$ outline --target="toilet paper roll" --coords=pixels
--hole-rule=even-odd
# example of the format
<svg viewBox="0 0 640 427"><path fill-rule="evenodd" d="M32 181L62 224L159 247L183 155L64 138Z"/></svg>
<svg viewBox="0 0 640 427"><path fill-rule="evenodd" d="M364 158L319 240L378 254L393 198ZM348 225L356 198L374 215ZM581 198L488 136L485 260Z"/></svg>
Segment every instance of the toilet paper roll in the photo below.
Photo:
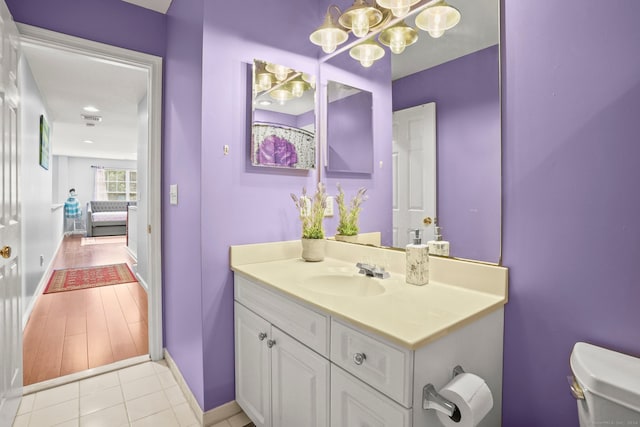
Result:
<svg viewBox="0 0 640 427"><path fill-rule="evenodd" d="M454 426L459 427L475 427L486 416L493 406L493 402L492 393L482 378L476 375L469 373L463 373L458 375L443 388L438 393L449 400L457 406L460 413L459 421L454 420L444 413L438 412L437 415L442 424L446 427Z"/></svg>

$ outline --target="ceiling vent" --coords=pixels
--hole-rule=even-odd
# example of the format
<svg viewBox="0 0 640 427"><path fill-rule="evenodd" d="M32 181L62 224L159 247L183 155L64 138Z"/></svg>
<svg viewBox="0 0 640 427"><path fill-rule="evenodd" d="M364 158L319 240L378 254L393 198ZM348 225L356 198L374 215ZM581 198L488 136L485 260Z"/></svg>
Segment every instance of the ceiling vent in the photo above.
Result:
<svg viewBox="0 0 640 427"><path fill-rule="evenodd" d="M102 116L97 115L85 114L81 114L81 116L86 122L99 123L102 121Z"/></svg>

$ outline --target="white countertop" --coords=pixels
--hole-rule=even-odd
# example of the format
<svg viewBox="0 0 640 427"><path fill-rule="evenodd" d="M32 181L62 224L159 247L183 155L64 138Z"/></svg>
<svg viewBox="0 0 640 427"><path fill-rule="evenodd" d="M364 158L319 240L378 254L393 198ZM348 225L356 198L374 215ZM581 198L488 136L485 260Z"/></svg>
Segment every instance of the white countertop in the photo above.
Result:
<svg viewBox="0 0 640 427"><path fill-rule="evenodd" d="M323 262L313 263L303 261L292 248L270 246L275 244L237 246L231 248L231 266L234 271L275 290L302 301L333 316L347 321L384 337L406 348L416 349L503 306L507 300L506 290L507 270L502 267L477 264L477 268L469 262L432 258L432 268L440 281L431 279L429 285L419 286L406 284L402 274L392 271L390 279L361 278L376 282L381 286L379 294L371 296L337 295L330 287L321 289L316 278L323 276L329 280L336 276L359 276L354 261L327 257ZM349 252L366 251L368 257L383 249L362 247L355 245L346 246ZM488 273L490 279L499 281L487 292L487 283L463 285L465 281L487 281L487 277L482 277L483 271ZM333 242L328 247L328 255L337 254L347 243ZM443 283L442 278L447 276L446 269L455 269L453 283ZM385 257L404 257L404 253L386 250ZM270 252L267 257L254 256L256 248ZM281 243L287 245L293 245L290 241ZM466 277L460 277L462 271ZM239 255L244 249L248 250Z"/></svg>

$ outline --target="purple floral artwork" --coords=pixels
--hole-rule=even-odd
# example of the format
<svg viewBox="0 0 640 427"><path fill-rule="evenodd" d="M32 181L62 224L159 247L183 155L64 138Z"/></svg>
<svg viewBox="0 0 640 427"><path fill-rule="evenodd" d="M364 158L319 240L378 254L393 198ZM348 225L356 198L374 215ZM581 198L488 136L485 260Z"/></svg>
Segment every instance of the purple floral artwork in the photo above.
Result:
<svg viewBox="0 0 640 427"><path fill-rule="evenodd" d="M279 137L275 135L271 135L266 137L260 145L258 151L258 159L260 164L284 167L294 167L298 160L295 146L284 138Z"/></svg>

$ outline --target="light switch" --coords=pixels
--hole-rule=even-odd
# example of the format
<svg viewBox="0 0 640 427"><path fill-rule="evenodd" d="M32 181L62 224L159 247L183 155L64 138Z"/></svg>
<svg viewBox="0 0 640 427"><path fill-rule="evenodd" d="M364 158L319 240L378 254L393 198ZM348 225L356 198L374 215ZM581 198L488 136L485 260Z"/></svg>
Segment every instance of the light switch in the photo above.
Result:
<svg viewBox="0 0 640 427"><path fill-rule="evenodd" d="M334 197L332 196L327 196L326 201L326 205L324 213L325 218L326 217L333 217L334 215Z"/></svg>
<svg viewBox="0 0 640 427"><path fill-rule="evenodd" d="M177 184L174 184L170 185L170 204L173 205L177 205L178 203L178 188Z"/></svg>

